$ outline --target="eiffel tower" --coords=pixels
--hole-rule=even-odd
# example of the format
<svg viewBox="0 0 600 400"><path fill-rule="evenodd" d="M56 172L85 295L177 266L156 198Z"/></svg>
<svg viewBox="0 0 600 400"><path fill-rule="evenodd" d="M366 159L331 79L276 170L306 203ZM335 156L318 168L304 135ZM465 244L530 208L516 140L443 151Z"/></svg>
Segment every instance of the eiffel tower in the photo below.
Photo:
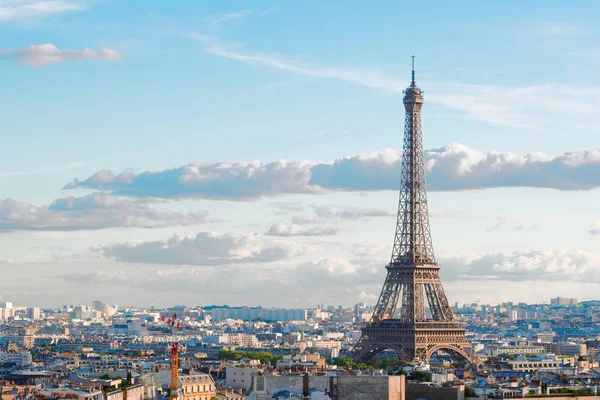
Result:
<svg viewBox="0 0 600 400"><path fill-rule="evenodd" d="M477 365L481 363L465 336L465 329L455 316L448 302L439 275L439 267L435 260L429 223L423 155L421 120L421 110L423 102L423 91L416 85L413 55L411 84L404 92L403 102L406 110L402 163L401 185L396 228L391 260L387 267L387 276L370 322L363 328L361 337L353 349L352 355L355 362L363 362L385 349L393 349L401 360L417 359L427 362L434 352L441 350L472 365Z"/></svg>

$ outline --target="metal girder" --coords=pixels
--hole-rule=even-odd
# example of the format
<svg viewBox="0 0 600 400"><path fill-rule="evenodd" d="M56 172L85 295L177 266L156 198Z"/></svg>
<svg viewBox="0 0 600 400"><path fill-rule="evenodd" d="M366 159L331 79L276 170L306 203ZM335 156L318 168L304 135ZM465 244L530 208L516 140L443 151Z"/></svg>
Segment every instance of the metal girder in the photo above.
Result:
<svg viewBox="0 0 600 400"><path fill-rule="evenodd" d="M465 329L456 319L445 294L439 275L439 267L435 261L428 215L421 123L422 91L414 83L414 71L411 86L404 91L405 121L400 192L397 219L391 261L386 267L388 272L371 320L362 331L362 335L352 351L356 361L362 361L387 348L395 350L401 358L428 360L435 351L442 350L465 359L470 364L478 364L479 360L465 336ZM430 311L431 319L427 317L426 306ZM400 314L396 320L396 311Z"/></svg>

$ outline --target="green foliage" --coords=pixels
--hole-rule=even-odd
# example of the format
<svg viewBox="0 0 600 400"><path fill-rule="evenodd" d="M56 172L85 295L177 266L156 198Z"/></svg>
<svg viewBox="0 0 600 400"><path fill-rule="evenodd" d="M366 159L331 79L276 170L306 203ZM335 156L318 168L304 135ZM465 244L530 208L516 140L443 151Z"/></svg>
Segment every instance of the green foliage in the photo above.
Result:
<svg viewBox="0 0 600 400"><path fill-rule="evenodd" d="M430 382L433 375L429 372L421 371L412 371L408 377L409 380L411 380L419 382Z"/></svg>
<svg viewBox="0 0 600 400"><path fill-rule="evenodd" d="M389 359L385 358L381 363L380 367L383 369L387 370L389 367L393 365L393 362Z"/></svg>
<svg viewBox="0 0 600 400"><path fill-rule="evenodd" d="M111 379L111 376L107 373L102 375L101 374L100 379L102 379L106 380Z"/></svg>
<svg viewBox="0 0 600 400"><path fill-rule="evenodd" d="M258 359L262 365L269 363L272 365L282 357L276 356L268 352L239 352L227 350L219 350L218 358L219 360L238 361L245 359Z"/></svg>
<svg viewBox="0 0 600 400"><path fill-rule="evenodd" d="M591 396L592 392L589 390L574 390L564 387L560 387L562 388L550 389L550 394L572 394L570 395L574 397L581 396Z"/></svg>
<svg viewBox="0 0 600 400"><path fill-rule="evenodd" d="M356 365L352 359L350 358L346 358L338 357L332 361L332 365L335 365L339 367L347 367L349 366L354 368Z"/></svg>
<svg viewBox="0 0 600 400"><path fill-rule="evenodd" d="M219 351L218 355L218 359L220 360L237 361L241 360L243 358L241 354L234 351L226 350L224 349Z"/></svg>
<svg viewBox="0 0 600 400"><path fill-rule="evenodd" d="M476 395L474 389L468 386L465 387L465 393L464 391L465 397L476 397Z"/></svg>

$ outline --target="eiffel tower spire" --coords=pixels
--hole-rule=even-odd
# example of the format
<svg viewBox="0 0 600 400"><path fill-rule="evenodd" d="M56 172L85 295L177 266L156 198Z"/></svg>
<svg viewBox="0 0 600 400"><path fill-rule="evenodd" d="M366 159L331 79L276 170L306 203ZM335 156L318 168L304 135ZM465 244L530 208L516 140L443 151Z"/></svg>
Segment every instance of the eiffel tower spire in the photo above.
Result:
<svg viewBox="0 0 600 400"><path fill-rule="evenodd" d="M414 55L411 85L404 92L405 122L400 195L395 236L391 264L411 265L422 264L435 264L435 260L429 223L423 155L422 133L421 126L421 110L423 102L423 92L417 86L415 80Z"/></svg>
<svg viewBox="0 0 600 400"><path fill-rule="evenodd" d="M362 331L362 335L355 346L353 356L358 361L362 361L387 348L395 349L400 358L428 360L433 353L442 350L459 357L472 364L478 364L479 360L465 337L465 331L450 307L439 276L439 267L435 261L428 214L421 123L421 112L423 101L423 91L416 85L413 55L412 66L412 77L410 85L404 92L405 120L400 195L394 241L390 263L386 266L387 276L370 322Z"/></svg>

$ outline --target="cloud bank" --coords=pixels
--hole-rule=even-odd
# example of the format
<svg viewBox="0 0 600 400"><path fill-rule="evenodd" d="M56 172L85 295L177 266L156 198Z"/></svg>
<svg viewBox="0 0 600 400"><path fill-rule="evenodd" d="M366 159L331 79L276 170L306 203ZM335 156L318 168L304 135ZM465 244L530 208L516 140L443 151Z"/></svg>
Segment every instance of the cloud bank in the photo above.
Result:
<svg viewBox="0 0 600 400"><path fill-rule="evenodd" d="M138 173L129 170L116 174L105 169L84 180L74 180L63 189L83 188L107 191L113 194L138 197L177 198L198 198L243 200L297 193L316 194L334 191L364 191L399 190L402 151L388 149L381 151L365 152L358 155L341 158L330 162L287 161L234 163L224 162L209 164L192 164L167 170ZM570 152L557 156L549 156L542 153L533 153L522 156L512 153L483 152L458 144L424 151L427 174L427 188L433 191L451 191L511 187L550 188L560 190L590 190L600 186L600 150Z"/></svg>
<svg viewBox="0 0 600 400"><path fill-rule="evenodd" d="M111 244L92 249L106 257L125 262L158 264L215 266L232 264L265 263L285 260L304 252L304 247L295 244L271 241L262 241L255 235L239 235L218 233L202 232L193 237L175 235L161 241L139 242L127 242Z"/></svg>
<svg viewBox="0 0 600 400"><path fill-rule="evenodd" d="M372 305L380 293L385 277L385 261L371 257L345 259L341 258L318 258L310 261L284 260L273 262L242 263L230 260L247 257L238 245L225 241L225 245L217 245L215 252L203 251L201 256L192 256L197 260L217 259L217 263L205 261L200 265L146 265L150 262L136 263L124 265L104 260L105 264L79 272L54 276L69 282L120 285L154 305L162 297L162 302L169 305L170 297L160 294L175 293L191 302L246 305L253 304L293 307L304 307L321 302L350 305L362 300ZM548 282L560 282L562 294L575 295L579 292L584 297L593 298L598 289L598 276L600 269L600 256L596 254L551 249L480 254L448 255L438 257L442 278L450 301L473 301L477 299L493 303L501 300L538 301L542 298L556 295L556 286ZM261 249L266 245L254 236L252 247ZM200 242L213 244L212 239L201 233ZM504 297L498 298L498 285L504 285ZM230 235L216 234L216 238L231 238ZM237 237L243 241L248 237Z"/></svg>
<svg viewBox="0 0 600 400"><path fill-rule="evenodd" d="M598 282L600 277L600 255L579 251L574 252L554 249L544 249L542 250L520 251L440 257L438 261L441 267L442 279L451 280L471 279L486 280L522 281L529 280L559 282Z"/></svg>
<svg viewBox="0 0 600 400"><path fill-rule="evenodd" d="M153 209L145 205L101 193L94 193L81 197L72 197L57 199L49 206L38 206L9 199L0 200L0 230L31 230L46 231L102 229L118 227L159 228L171 226L191 225L208 222L208 213L204 211L195 213L182 213L170 211Z"/></svg>
<svg viewBox="0 0 600 400"><path fill-rule="evenodd" d="M50 43L38 45L31 45L24 49L0 49L0 56L12 58L19 62L35 67L68 61L79 60L110 61L119 61L122 57L122 53L109 47L103 49L99 51L95 51L90 49L78 50L62 50Z"/></svg>

